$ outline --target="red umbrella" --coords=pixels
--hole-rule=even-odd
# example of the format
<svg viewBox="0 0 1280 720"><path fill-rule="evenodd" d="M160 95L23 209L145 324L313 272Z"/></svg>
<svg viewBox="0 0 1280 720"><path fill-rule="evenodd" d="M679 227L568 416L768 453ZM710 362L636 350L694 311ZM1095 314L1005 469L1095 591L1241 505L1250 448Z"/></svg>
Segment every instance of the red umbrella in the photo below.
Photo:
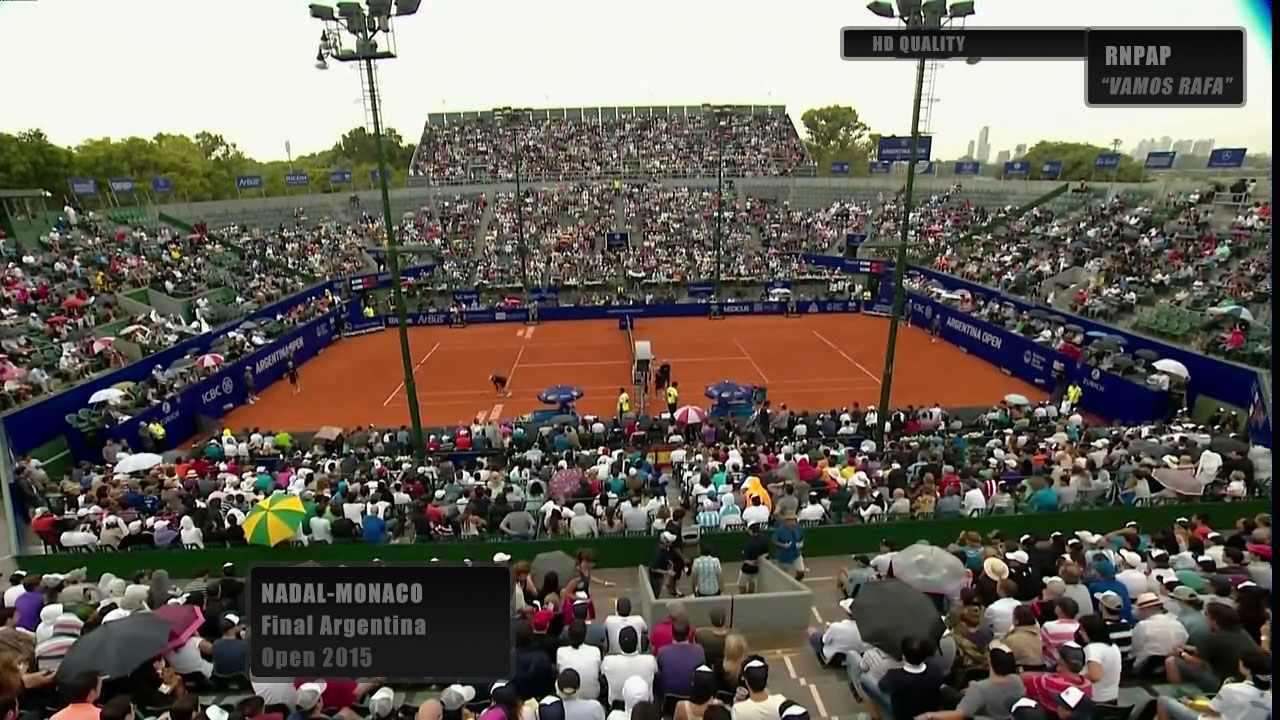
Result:
<svg viewBox="0 0 1280 720"><path fill-rule="evenodd" d="M55 316L49 317L46 321L47 324L53 325L65 323L69 321L69 317L62 315L57 315Z"/></svg>
<svg viewBox="0 0 1280 720"><path fill-rule="evenodd" d="M88 301L75 296L70 296L61 303L61 307L64 309L77 309L83 307Z"/></svg>
<svg viewBox="0 0 1280 720"><path fill-rule="evenodd" d="M170 625L169 640L160 652L161 654L180 647L196 634L204 622L203 614L198 606L184 604L165 605L155 609L152 614L165 620Z"/></svg>

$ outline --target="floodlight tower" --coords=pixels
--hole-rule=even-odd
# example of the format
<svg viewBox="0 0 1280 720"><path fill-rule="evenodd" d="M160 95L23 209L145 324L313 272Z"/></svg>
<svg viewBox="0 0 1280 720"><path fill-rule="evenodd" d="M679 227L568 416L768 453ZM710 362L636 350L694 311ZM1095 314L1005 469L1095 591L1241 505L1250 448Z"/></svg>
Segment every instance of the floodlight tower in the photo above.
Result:
<svg viewBox="0 0 1280 720"><path fill-rule="evenodd" d="M414 15L419 8L422 0L366 0L362 3L347 0L332 6L316 3L309 5L310 16L324 23L316 64L317 69L327 69L328 59L361 64L367 115L371 120L378 156L378 173L386 238L387 259L396 314L403 367L404 385L409 406L414 457L420 458L424 450L424 440L407 328L407 311L401 284L398 241L389 196L389 174L384 141L375 67L375 61L396 58L393 18Z"/></svg>
<svg viewBox="0 0 1280 720"><path fill-rule="evenodd" d="M711 115L715 139L717 159L717 192L715 208L714 269L714 297L716 301L723 301L722 288L722 256L724 205L724 189L725 171L724 144L726 136L731 129L730 119L737 111L733 106L721 106L703 105L703 113Z"/></svg>
<svg viewBox="0 0 1280 720"><path fill-rule="evenodd" d="M881 380L880 417L888 419L890 410L890 401L899 321L904 309L904 284L917 158L926 60L920 59L917 63L915 80L910 144L899 242L895 256L893 309L891 313L884 366ZM908 29L921 30L942 29L976 14L973 0L961 0L948 4L946 0L896 0L896 5L885 0L875 0L866 7L878 17L896 20ZM874 434L883 444L886 423L880 422ZM970 58L969 64L977 62L977 58Z"/></svg>
<svg viewBox="0 0 1280 720"><path fill-rule="evenodd" d="M514 157L515 187L518 253L520 258L522 287L525 294L529 292L528 266L529 260L527 243L523 221L523 200L521 180L522 153L521 146L521 130L534 112L529 108L515 108L505 107L493 109L493 115L495 123L510 129L512 138Z"/></svg>

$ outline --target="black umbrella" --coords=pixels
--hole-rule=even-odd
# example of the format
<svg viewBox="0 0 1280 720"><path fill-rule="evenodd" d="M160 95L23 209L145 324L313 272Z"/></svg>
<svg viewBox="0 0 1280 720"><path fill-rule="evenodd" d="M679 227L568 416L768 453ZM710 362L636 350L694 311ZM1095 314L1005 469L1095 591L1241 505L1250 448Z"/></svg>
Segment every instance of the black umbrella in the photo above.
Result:
<svg viewBox="0 0 1280 720"><path fill-rule="evenodd" d="M151 613L135 613L124 618L105 623L75 641L57 670L58 678L65 679L86 671L97 671L106 680L123 678L160 653L169 642L171 625L166 620Z"/></svg>
<svg viewBox="0 0 1280 720"><path fill-rule="evenodd" d="M1159 354L1152 350L1146 348L1135 351L1133 355L1141 359L1149 361L1153 361L1159 358Z"/></svg>
<svg viewBox="0 0 1280 720"><path fill-rule="evenodd" d="M1069 332L1078 333L1084 332L1081 326L1074 324L1065 324L1065 330Z"/></svg>
<svg viewBox="0 0 1280 720"><path fill-rule="evenodd" d="M1231 437L1221 436L1223 437L1215 437L1209 442L1209 447L1216 452L1221 453L1228 453L1234 451L1238 451L1243 453L1248 452L1249 448L1248 444L1235 439Z"/></svg>
<svg viewBox="0 0 1280 720"><path fill-rule="evenodd" d="M900 580L889 579L865 583L859 590L851 607L851 613L863 639L896 659L901 659L901 645L904 638L911 635L922 636L936 643L942 636L945 629L938 608L928 596Z"/></svg>
<svg viewBox="0 0 1280 720"><path fill-rule="evenodd" d="M1111 360L1113 367L1120 368L1129 368L1133 366L1134 362L1132 358L1126 355L1117 355Z"/></svg>
<svg viewBox="0 0 1280 720"><path fill-rule="evenodd" d="M1065 324L1066 320L1065 316L1057 315L1053 315L1049 317L1051 321L1058 324Z"/></svg>
<svg viewBox="0 0 1280 720"><path fill-rule="evenodd" d="M1029 312L1030 317L1038 319L1046 319L1050 316L1046 311L1042 309L1037 308L1033 309Z"/></svg>
<svg viewBox="0 0 1280 720"><path fill-rule="evenodd" d="M1120 347L1114 341L1103 339L1094 341L1089 346L1103 351L1112 352L1118 349Z"/></svg>

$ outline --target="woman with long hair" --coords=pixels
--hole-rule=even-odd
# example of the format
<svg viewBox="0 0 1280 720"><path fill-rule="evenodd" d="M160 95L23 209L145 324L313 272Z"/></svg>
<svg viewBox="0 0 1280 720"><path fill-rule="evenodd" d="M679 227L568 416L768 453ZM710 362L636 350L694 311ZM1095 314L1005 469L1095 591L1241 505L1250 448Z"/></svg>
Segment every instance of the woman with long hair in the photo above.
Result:
<svg viewBox="0 0 1280 720"><path fill-rule="evenodd" d="M0 653L0 695L19 698L25 710L47 709L56 698L56 670L51 668L39 670L34 670L12 653Z"/></svg>
<svg viewBox="0 0 1280 720"><path fill-rule="evenodd" d="M610 504L605 507L599 530L602 535L613 535L621 533L624 527L616 505Z"/></svg>
<svg viewBox="0 0 1280 720"><path fill-rule="evenodd" d="M716 692L735 693L739 687L741 671L749 653L749 648L745 636L739 633L731 632L726 636L724 646L724 659L713 669L716 677Z"/></svg>
<svg viewBox="0 0 1280 720"><path fill-rule="evenodd" d="M678 701L674 713L674 720L701 720L707 708L712 705L720 703L715 697L717 685L716 674L708 665L701 665L694 670L690 695L689 699Z"/></svg>
<svg viewBox="0 0 1280 720"><path fill-rule="evenodd" d="M1117 700L1123 665L1122 652L1112 641L1106 621L1098 615L1092 614L1079 618L1076 642L1084 648L1086 663L1083 675L1093 683L1093 699L1098 702L1113 703Z"/></svg>
<svg viewBox="0 0 1280 720"><path fill-rule="evenodd" d="M1250 580L1238 585L1235 591L1237 606L1237 611L1240 617L1242 627L1255 642L1261 644L1263 628L1270 620L1270 611L1268 605L1268 592Z"/></svg>

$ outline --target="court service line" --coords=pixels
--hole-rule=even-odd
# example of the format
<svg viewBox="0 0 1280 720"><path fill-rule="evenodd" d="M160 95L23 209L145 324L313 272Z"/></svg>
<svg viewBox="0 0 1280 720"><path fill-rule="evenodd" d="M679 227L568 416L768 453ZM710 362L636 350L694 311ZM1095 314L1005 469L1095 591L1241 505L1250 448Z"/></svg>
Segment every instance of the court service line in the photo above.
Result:
<svg viewBox="0 0 1280 720"><path fill-rule="evenodd" d="M744 358L748 361L764 383L769 383L769 379L763 372L758 365L735 336L732 341L742 354Z"/></svg>
<svg viewBox="0 0 1280 720"><path fill-rule="evenodd" d="M813 333L817 338L830 347L852 364L872 379L878 384L882 384L880 378L871 372L864 366L855 360L833 343L815 330Z"/></svg>
<svg viewBox="0 0 1280 720"><path fill-rule="evenodd" d="M814 705L819 716L827 717L827 710L815 684L811 684L808 686L814 701Z"/></svg>
<svg viewBox="0 0 1280 720"><path fill-rule="evenodd" d="M811 606L811 612L817 621L821 626L825 622L821 616L816 606Z"/></svg>
<svg viewBox="0 0 1280 720"><path fill-rule="evenodd" d="M500 418L504 405L499 403L494 405L490 411L488 415L489 418ZM482 423L485 421L481 420L480 422Z"/></svg>
<svg viewBox="0 0 1280 720"><path fill-rule="evenodd" d="M393 390L384 401L383 407L387 407L392 400L403 390L406 383L402 380ZM437 342L427 354L412 368L415 373L441 346L441 343Z"/></svg>
<svg viewBox="0 0 1280 720"><path fill-rule="evenodd" d="M792 679L797 679L797 674L791 659L789 655L783 655L783 660L789 674Z"/></svg>
<svg viewBox="0 0 1280 720"><path fill-rule="evenodd" d="M526 339L531 339L537 326L531 325L526 328L526 333L525 335Z"/></svg>

